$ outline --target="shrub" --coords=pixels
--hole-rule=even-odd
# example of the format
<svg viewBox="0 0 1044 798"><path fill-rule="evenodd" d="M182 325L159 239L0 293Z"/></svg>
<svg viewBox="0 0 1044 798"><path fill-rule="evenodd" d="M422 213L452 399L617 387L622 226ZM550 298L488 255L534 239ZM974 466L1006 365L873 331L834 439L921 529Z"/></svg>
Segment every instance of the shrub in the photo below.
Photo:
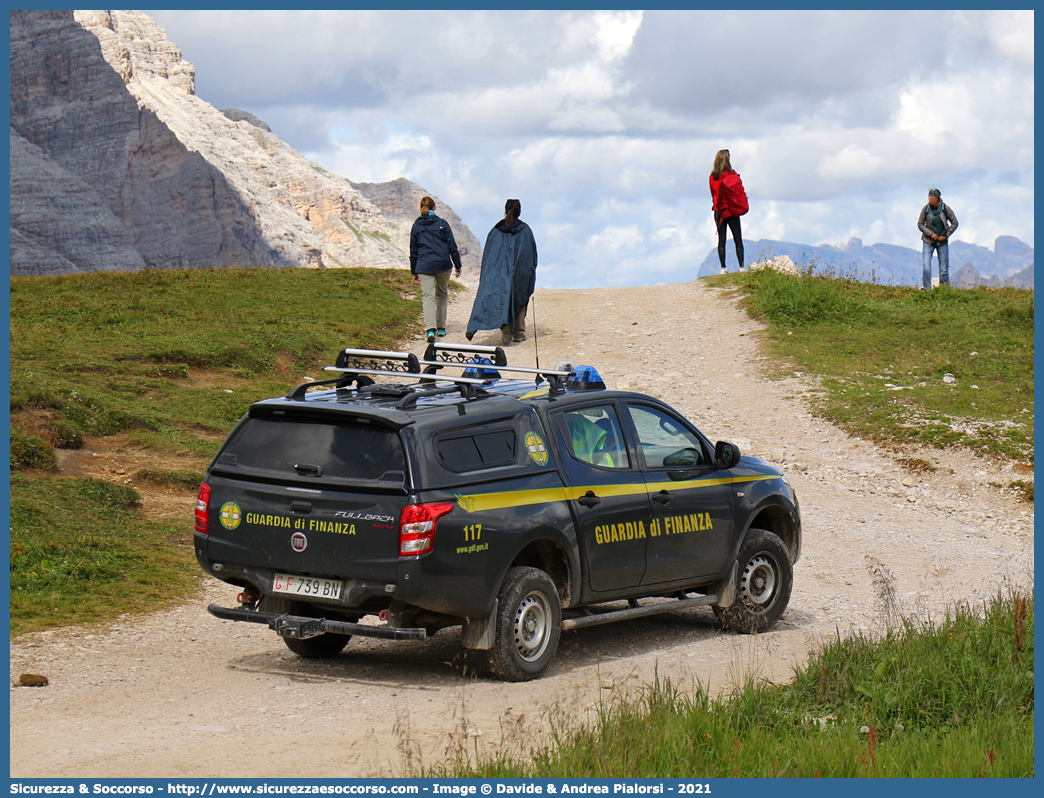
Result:
<svg viewBox="0 0 1044 798"><path fill-rule="evenodd" d="M845 281L809 276L796 276L783 274L772 270L764 270L751 274L746 287L750 291L749 306L752 313L777 324L796 325L849 317L859 310L861 304L845 291Z"/></svg>
<svg viewBox="0 0 1044 798"><path fill-rule="evenodd" d="M19 429L11 428L10 455L10 468L15 469L35 468L47 471L53 471L57 465L57 459L53 448L50 443L38 435L27 435Z"/></svg>
<svg viewBox="0 0 1044 798"><path fill-rule="evenodd" d="M55 419L50 424L50 428L55 440L55 447L61 449L80 449L84 446L83 433L78 427L63 419Z"/></svg>

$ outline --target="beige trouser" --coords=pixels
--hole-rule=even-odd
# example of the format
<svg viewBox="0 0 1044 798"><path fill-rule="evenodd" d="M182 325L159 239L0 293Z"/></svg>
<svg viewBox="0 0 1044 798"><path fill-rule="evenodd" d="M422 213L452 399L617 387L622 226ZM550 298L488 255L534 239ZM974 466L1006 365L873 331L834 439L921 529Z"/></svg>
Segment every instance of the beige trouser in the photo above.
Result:
<svg viewBox="0 0 1044 798"><path fill-rule="evenodd" d="M451 270L434 274L418 274L422 291L422 300L425 329L445 329L448 309L448 292Z"/></svg>

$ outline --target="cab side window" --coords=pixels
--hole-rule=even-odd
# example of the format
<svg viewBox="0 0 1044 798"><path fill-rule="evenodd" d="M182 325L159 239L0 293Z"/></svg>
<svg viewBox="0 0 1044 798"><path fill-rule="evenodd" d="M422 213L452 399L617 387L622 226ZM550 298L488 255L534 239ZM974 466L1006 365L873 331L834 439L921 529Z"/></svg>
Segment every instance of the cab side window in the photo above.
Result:
<svg viewBox="0 0 1044 798"><path fill-rule="evenodd" d="M606 405L567 411L563 415L568 433L572 456L582 462L606 468L629 468L630 464L616 411L611 405Z"/></svg>
<svg viewBox="0 0 1044 798"><path fill-rule="evenodd" d="M461 472L513 464L516 460L516 435L514 429L507 429L454 437L436 436L434 446L437 459L444 467L452 471Z"/></svg>
<svg viewBox="0 0 1044 798"><path fill-rule="evenodd" d="M647 468L675 467L682 468L704 465L710 462L699 439L683 426L681 422L673 416L653 407L628 404L627 408L636 429Z"/></svg>

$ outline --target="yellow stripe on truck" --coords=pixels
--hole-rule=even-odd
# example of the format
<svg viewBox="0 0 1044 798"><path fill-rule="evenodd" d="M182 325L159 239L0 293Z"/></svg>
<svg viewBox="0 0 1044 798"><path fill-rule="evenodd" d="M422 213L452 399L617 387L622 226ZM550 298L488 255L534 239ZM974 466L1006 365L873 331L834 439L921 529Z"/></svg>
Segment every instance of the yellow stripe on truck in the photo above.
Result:
<svg viewBox="0 0 1044 798"><path fill-rule="evenodd" d="M662 490L684 490L717 485L743 483L781 478L774 475L758 475L760 476L701 480L673 481L653 483L647 483L646 488L650 494L658 493Z"/></svg>
<svg viewBox="0 0 1044 798"><path fill-rule="evenodd" d="M590 490L600 497L658 493L662 490L674 491L694 489L716 485L742 483L779 478L773 475L760 475L753 477L745 477L653 483L628 483L612 485L595 485L578 487L499 492L465 496L457 493L456 498L459 507L469 513L579 499Z"/></svg>
<svg viewBox="0 0 1044 798"><path fill-rule="evenodd" d="M544 489L483 494L467 496L457 494L456 499L459 506L467 512L476 512L539 504L549 503L568 500L569 496L567 489L563 488Z"/></svg>

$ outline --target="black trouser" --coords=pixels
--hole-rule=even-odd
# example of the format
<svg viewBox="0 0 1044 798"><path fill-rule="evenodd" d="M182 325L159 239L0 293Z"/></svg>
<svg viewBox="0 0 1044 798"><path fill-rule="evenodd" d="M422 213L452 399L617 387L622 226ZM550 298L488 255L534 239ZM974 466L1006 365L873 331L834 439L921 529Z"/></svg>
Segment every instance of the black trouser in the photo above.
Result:
<svg viewBox="0 0 1044 798"><path fill-rule="evenodd" d="M741 225L739 216L730 216L723 221L718 223L718 251L721 267L725 268L725 255L726 235L727 229L731 229L735 246L737 259L740 268L742 269L744 265L744 251L742 239Z"/></svg>

